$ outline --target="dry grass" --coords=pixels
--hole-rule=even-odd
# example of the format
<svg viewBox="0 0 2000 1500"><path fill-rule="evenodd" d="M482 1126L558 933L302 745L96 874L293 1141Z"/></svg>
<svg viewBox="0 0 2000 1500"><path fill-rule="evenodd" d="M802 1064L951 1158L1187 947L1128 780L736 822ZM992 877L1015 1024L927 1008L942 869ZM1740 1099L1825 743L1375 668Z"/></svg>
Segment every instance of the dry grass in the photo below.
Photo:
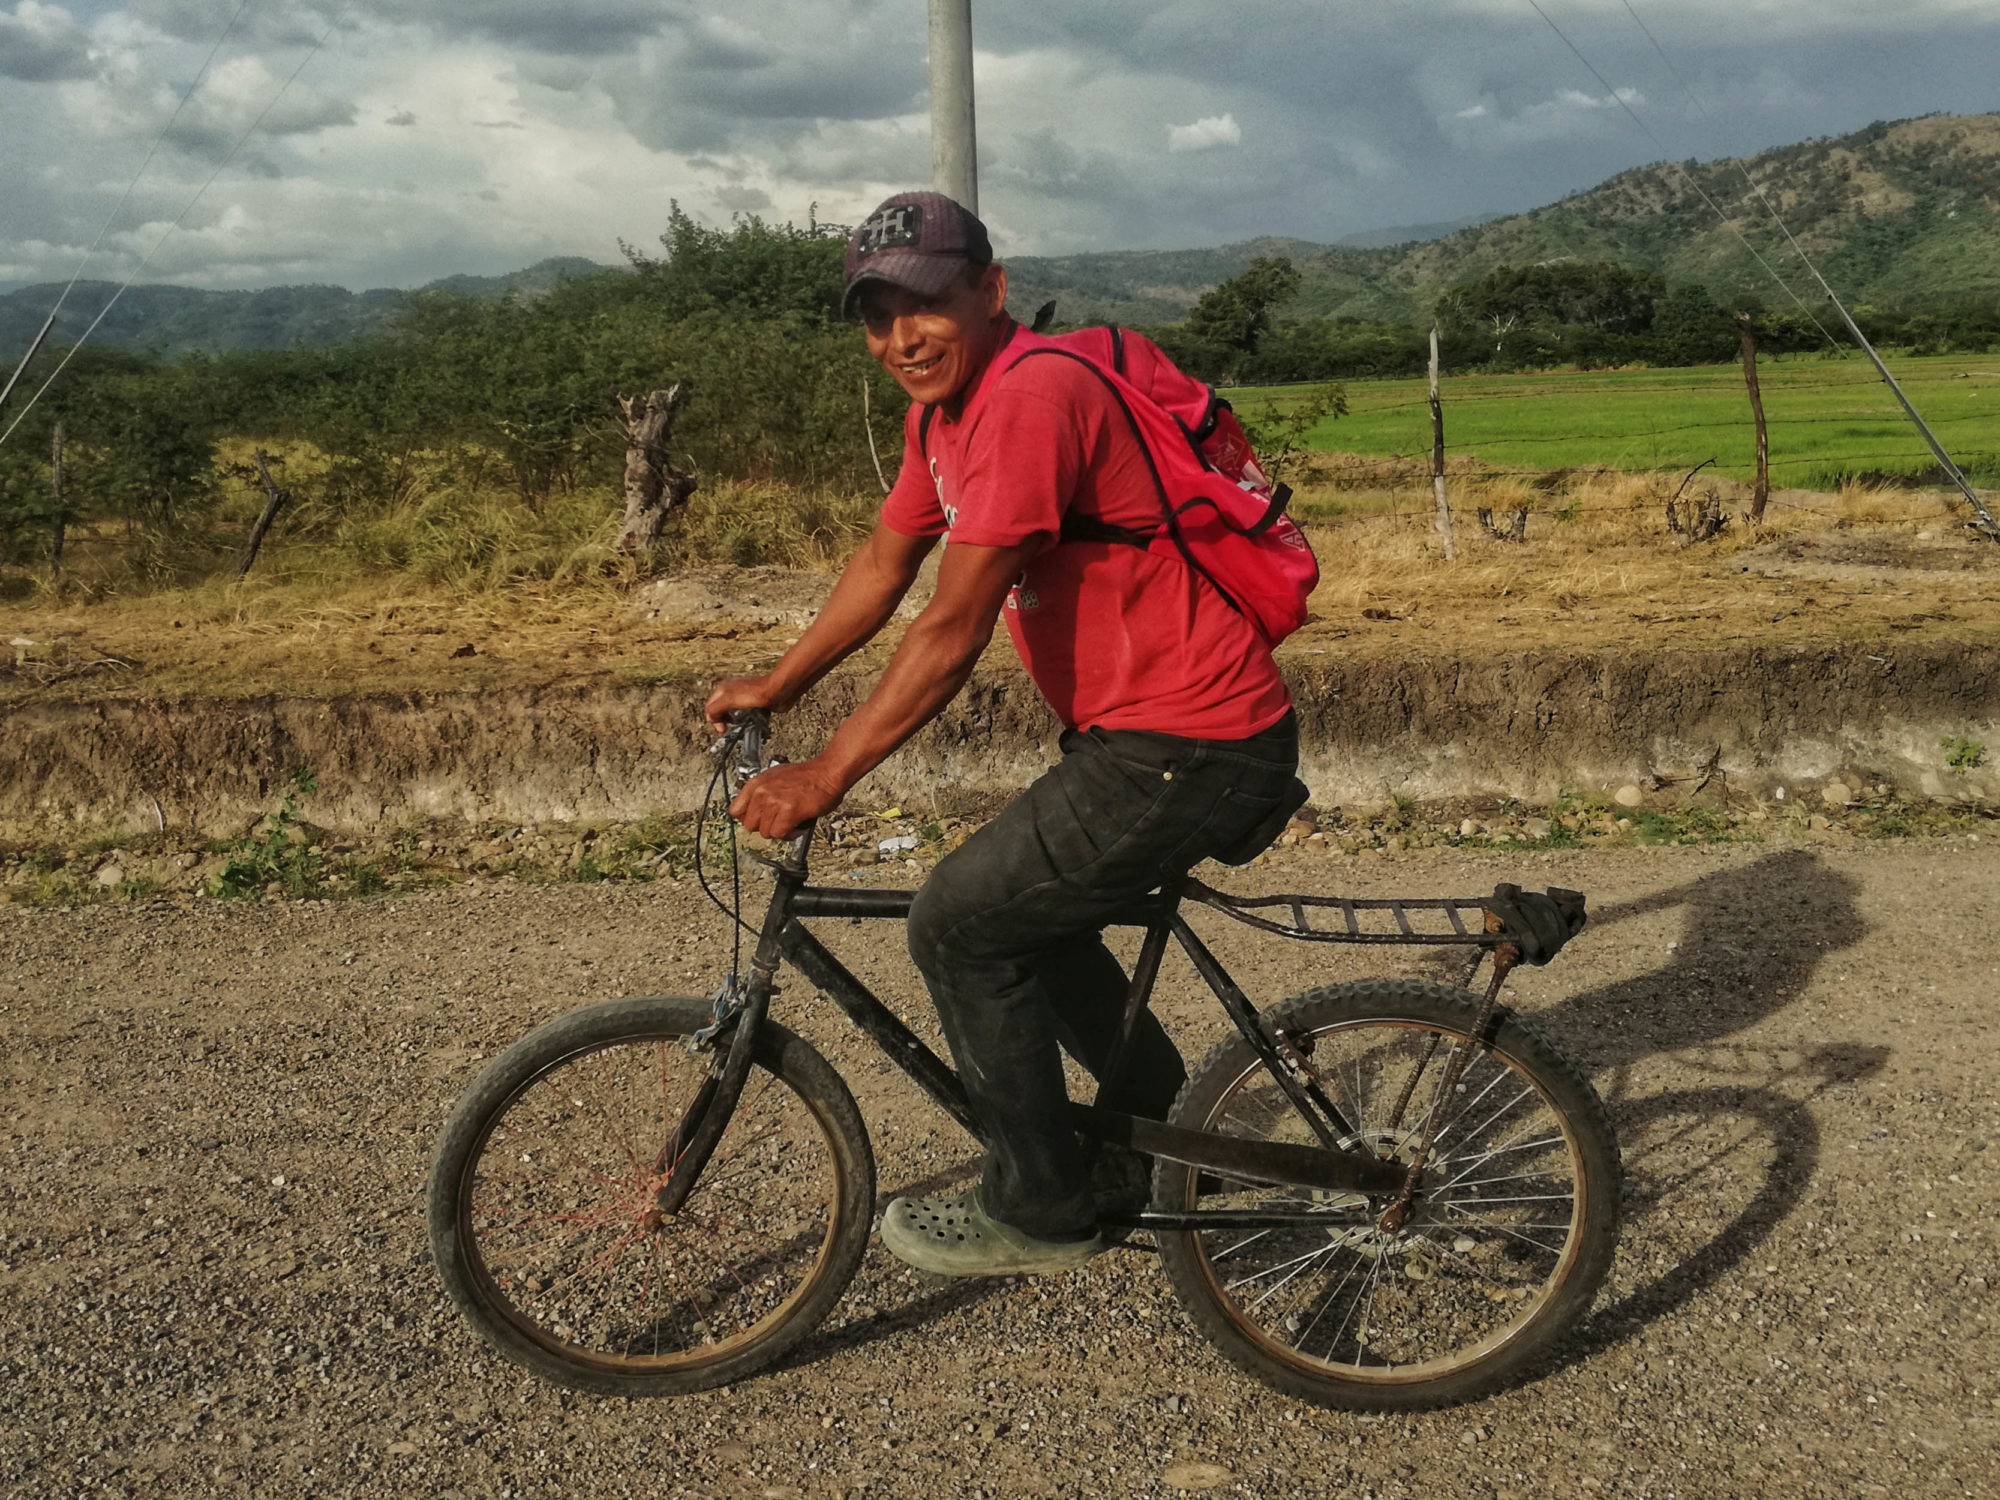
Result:
<svg viewBox="0 0 2000 1500"><path fill-rule="evenodd" d="M1336 634L1361 633L1388 643L1430 629L1525 644L1551 638L1657 642L1880 629L1916 611L1934 622L1955 612L1970 620L1993 623L2000 581L1992 572L1910 591L1898 587L1892 573L1875 586L1765 578L1745 571L1740 555L1791 539L1844 531L1881 530L1904 538L1923 531L1948 537L1958 532L1960 509L1938 494L1849 485L1836 492L1774 491L1761 528L1747 524L1748 487L1727 479L1671 474L1633 474L1603 469L1557 470L1538 476L1476 477L1471 461L1447 468L1458 557L1448 564L1436 529L1427 458L1379 459L1317 454L1291 475L1300 492L1293 504L1314 539L1324 573L1313 611ZM1666 503L1681 492L1689 502L1713 495L1729 519L1720 536L1694 544L1668 530ZM1525 545L1494 539L1478 523L1483 506L1504 531L1517 507L1530 511ZM1921 593L1922 612L1907 604Z"/></svg>
<svg viewBox="0 0 2000 1500"><path fill-rule="evenodd" d="M295 450L281 473L299 494L246 583L232 582L234 550L261 498L236 481L205 528L162 538L107 528L72 539L70 572L59 588L36 580L28 597L0 606L0 632L35 643L0 661L0 698L484 689L573 678L652 680L749 669L773 658L797 630L723 617L693 622L648 618L631 600L646 577L719 566L831 571L867 531L879 497L803 492L770 485L722 484L700 491L650 560L613 552L619 500L604 488L558 492L536 507L448 455L418 455L394 480L388 501L366 507L334 504L337 474L320 456ZM1311 625L1284 649L1295 654L1485 649L1546 644L1688 644L1902 631L1990 630L2000 619L1994 572L1906 588L1891 576L1869 583L1766 578L1737 561L1748 549L1825 532L1954 533L1953 509L1939 495L1849 487L1835 494L1779 491L1759 532L1734 518L1719 537L1692 546L1667 532L1663 509L1682 477L1593 469L1479 478L1457 464L1449 481L1460 555L1446 564L1433 525L1427 460L1310 455L1288 473L1324 570ZM1504 527L1518 506L1531 512L1525 545L1483 535L1475 512L1484 505ZM1745 487L1699 475L1687 489L1691 499L1712 490L1733 517L1747 504Z"/></svg>
<svg viewBox="0 0 2000 1500"><path fill-rule="evenodd" d="M0 660L0 697L453 689L606 674L649 680L707 668L740 632L715 621L710 648L648 623L629 606L633 591L650 577L711 565L832 571L866 535L880 498L745 482L713 482L700 488L649 558L614 550L623 497L605 486L558 489L535 505L466 454L420 453L377 482L370 502L341 501L351 476L308 446L265 444L283 460L275 474L293 494L247 580L235 582L234 561L264 496L229 466L246 462L253 443L224 445L218 503L196 524L147 531L116 524L71 531L60 581L38 568L1 576L0 631L34 643ZM132 665L84 675L66 664L107 655Z"/></svg>

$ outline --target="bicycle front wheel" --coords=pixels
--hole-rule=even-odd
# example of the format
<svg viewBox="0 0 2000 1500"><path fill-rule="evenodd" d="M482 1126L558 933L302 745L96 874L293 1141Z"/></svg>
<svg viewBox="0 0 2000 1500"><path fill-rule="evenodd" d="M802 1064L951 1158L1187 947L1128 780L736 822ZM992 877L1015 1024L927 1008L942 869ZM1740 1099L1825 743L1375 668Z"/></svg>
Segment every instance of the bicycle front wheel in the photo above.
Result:
<svg viewBox="0 0 2000 1500"><path fill-rule="evenodd" d="M577 1389L626 1396L678 1394L726 1383L769 1364L810 1332L835 1304L865 1252L874 1202L874 1162L864 1127L849 1090L822 1057L797 1035L766 1021L740 1102L689 1200L669 1219L656 1207L672 1133L708 1075L709 1055L689 1054L683 1043L709 1019L705 1001L646 997L589 1006L541 1027L496 1059L466 1093L440 1135L428 1191L432 1250L449 1293L480 1334L499 1351L549 1379Z"/></svg>
<svg viewBox="0 0 2000 1500"><path fill-rule="evenodd" d="M1613 1261L1619 1211L1620 1165L1613 1125L1591 1085L1531 1024L1500 1006L1447 1102L1412 1210L1395 1234L1377 1227L1385 1203L1354 1194L1259 1186L1164 1161L1156 1169L1155 1207L1172 1211L1288 1209L1326 1213L1325 1225L1162 1234L1163 1266L1193 1320L1227 1357L1256 1377L1302 1399L1354 1410L1418 1410L1480 1398L1524 1374L1582 1319ZM1477 999L1464 991L1414 981L1374 980L1312 990L1273 1010L1268 1019L1293 1040L1347 1126L1343 1147L1409 1160L1434 1110L1454 1051L1467 1045ZM1273 1141L1319 1144L1248 1045L1239 1039L1218 1046L1185 1085L1171 1119L1184 1127Z"/></svg>

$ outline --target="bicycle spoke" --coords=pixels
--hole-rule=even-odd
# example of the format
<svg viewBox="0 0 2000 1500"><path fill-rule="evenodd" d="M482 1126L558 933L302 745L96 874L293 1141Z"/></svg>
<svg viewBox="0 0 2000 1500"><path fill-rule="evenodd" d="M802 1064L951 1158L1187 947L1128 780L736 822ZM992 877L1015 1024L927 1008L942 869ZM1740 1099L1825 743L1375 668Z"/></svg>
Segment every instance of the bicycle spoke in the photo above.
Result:
<svg viewBox="0 0 2000 1500"><path fill-rule="evenodd" d="M1498 1155L1550 1145L1564 1144L1564 1139L1560 1134L1516 1145L1506 1145L1472 1158L1462 1158L1466 1162L1465 1171L1476 1170L1478 1166ZM1442 1184L1435 1191L1452 1186L1459 1179L1453 1178Z"/></svg>
<svg viewBox="0 0 2000 1500"><path fill-rule="evenodd" d="M1265 1238L1276 1231L1269 1229L1251 1232L1244 1240L1239 1241L1227 1249L1210 1257L1212 1261L1219 1261L1245 1248L1249 1245Z"/></svg>
<svg viewBox="0 0 2000 1500"><path fill-rule="evenodd" d="M1355 1379L1383 1380L1411 1367L1449 1369L1461 1350L1484 1347L1542 1307L1574 1223L1581 1178L1569 1137L1530 1077L1500 1050L1477 1046L1435 1133L1459 1149L1433 1158L1443 1181L1425 1185L1406 1224L1391 1234L1376 1223L1379 1205L1343 1213L1337 1195L1226 1188L1219 1195L1251 1206L1328 1205L1327 1224L1247 1232L1195 1231L1215 1286L1239 1324L1291 1356ZM1383 1154L1413 1150L1414 1136L1435 1115L1454 1048L1469 1045L1465 1034L1384 1020L1316 1031L1309 1056L1368 1148ZM1271 1084L1255 1066L1218 1098L1212 1118L1231 1132L1267 1141L1292 1138L1298 1127L1267 1107ZM1375 1112L1410 1094L1403 1124L1393 1131Z"/></svg>
<svg viewBox="0 0 2000 1500"><path fill-rule="evenodd" d="M826 1207L801 1215L798 1204L832 1204L832 1159L811 1112L767 1069L755 1071L686 1210L667 1220L657 1215L657 1190L671 1176L637 1147L640 1138L671 1130L684 1113L674 1103L698 1088L705 1062L655 1038L636 1045L602 1047L537 1079L516 1099L489 1136L471 1187L472 1246L517 1323L545 1340L629 1363L670 1367L748 1331L801 1290L824 1252L831 1224Z"/></svg>

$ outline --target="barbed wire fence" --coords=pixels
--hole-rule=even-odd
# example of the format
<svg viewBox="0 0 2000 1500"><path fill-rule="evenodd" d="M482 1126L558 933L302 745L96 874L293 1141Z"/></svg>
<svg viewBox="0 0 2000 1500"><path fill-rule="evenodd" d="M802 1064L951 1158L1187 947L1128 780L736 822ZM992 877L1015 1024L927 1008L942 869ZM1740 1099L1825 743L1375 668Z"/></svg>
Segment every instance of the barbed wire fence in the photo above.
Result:
<svg viewBox="0 0 2000 1500"><path fill-rule="evenodd" d="M1960 501L1921 496L1925 488L1950 489L1951 477L1919 468L1924 457L1910 449L1821 452L1810 440L1789 444L1788 435L1830 428L1902 430L1901 414L1875 408L1786 414L1787 398L1847 389L1881 391L1880 381L1868 376L1803 377L1793 364L1784 383L1764 391L1777 405L1769 414L1748 400L1741 415L1647 425L1643 430L1599 428L1480 435L1445 447L1465 455L1445 461L1441 478L1448 494L1503 481L1520 481L1528 491L1500 498L1515 513L1511 529L1494 525L1495 496L1471 496L1485 537L1506 542L1525 541L1529 514L1539 509L1557 518L1663 510L1666 532L1683 531L1673 507L1683 472L1696 465L1691 449L1702 434L1713 434L1726 452L1732 438L1759 440L1771 485L1794 473L1802 480L1783 495L1762 487L1763 505L1853 522L1850 506L1798 499L1799 490L1860 483L1881 491L1910 490L1900 521L1963 520ZM1301 486L1312 491L1298 507L1300 521L1320 529L1409 524L1443 530L1434 447L1439 408L1448 430L1455 414L1599 393L1619 397L1717 395L1716 366L1691 367L1687 378L1648 378L1639 372L1470 372L1442 381L1434 398L1421 377L1388 377L1410 387L1407 399L1348 404L1347 419L1376 419L1407 414L1409 447L1382 457L1334 451L1301 457ZM1683 454L1631 463L1616 457L1579 463L1505 462L1507 449L1571 450L1586 445L1608 455L1641 444L1656 447L1665 439L1683 447ZM1572 493L1590 484L1652 478L1654 489L1624 503L1592 503ZM1321 380L1259 385L1276 409L1334 385L1362 384ZM1355 514L1341 514L1341 491L1408 491L1386 504L1371 496ZM1991 431L2000 412L1975 411L1935 416L1933 425L1982 424ZM1739 519L1761 526L1758 487L1718 470L1716 477L1751 487L1750 503ZM1700 540L1721 530L1720 496L1711 487L1703 496L1712 521ZM1482 389L1479 382L1499 379L1549 384L1539 389ZM1717 452L1695 470L1717 463Z"/></svg>

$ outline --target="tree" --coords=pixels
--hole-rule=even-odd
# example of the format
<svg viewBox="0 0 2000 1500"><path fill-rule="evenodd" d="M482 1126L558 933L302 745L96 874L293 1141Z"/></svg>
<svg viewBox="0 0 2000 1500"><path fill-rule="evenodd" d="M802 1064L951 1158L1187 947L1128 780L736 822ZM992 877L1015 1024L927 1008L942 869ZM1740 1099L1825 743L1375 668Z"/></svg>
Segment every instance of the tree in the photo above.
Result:
<svg viewBox="0 0 2000 1500"><path fill-rule="evenodd" d="M1586 327L1612 334L1627 335L1647 332L1654 320L1656 302L1667 292L1663 277L1654 272L1612 261L1564 261L1524 266L1499 265L1474 282L1450 289L1439 301L1436 312L1441 326L1462 330L1482 323L1494 331L1496 353L1512 328Z"/></svg>
<svg viewBox="0 0 2000 1500"><path fill-rule="evenodd" d="M1193 307L1183 327L1191 339L1243 354L1253 353L1270 327L1272 311L1298 293L1302 277L1289 258L1259 257L1245 271L1205 293Z"/></svg>
<svg viewBox="0 0 2000 1500"><path fill-rule="evenodd" d="M848 229L809 218L807 225L769 225L755 215L739 218L727 229L711 229L696 222L674 202L670 205L669 228L659 238L666 255L654 259L628 246L622 246L647 295L667 316L678 319L703 311L722 311L759 318L796 314L827 322L838 320L843 292L843 256Z"/></svg>
<svg viewBox="0 0 2000 1500"><path fill-rule="evenodd" d="M1660 342L1662 356L1667 363L1685 365L1722 362L1738 352L1739 334L1730 313L1722 307L1705 286L1695 282L1674 288L1662 301L1655 315L1653 331Z"/></svg>

